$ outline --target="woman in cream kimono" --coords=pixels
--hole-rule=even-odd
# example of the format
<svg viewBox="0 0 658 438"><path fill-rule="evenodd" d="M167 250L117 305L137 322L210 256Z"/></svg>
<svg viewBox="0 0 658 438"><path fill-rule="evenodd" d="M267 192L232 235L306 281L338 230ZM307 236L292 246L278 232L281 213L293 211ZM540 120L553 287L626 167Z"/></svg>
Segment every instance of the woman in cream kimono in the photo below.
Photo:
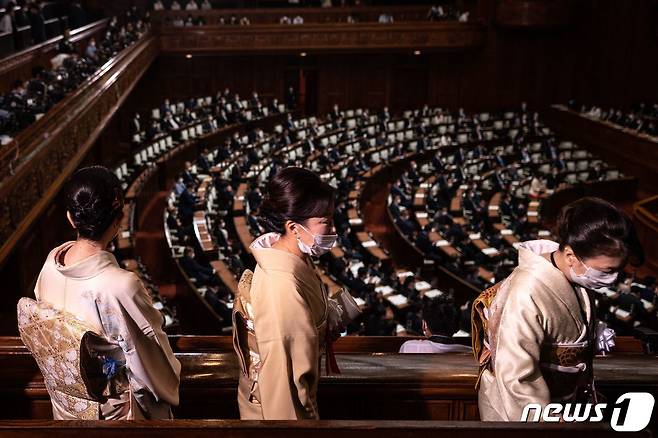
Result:
<svg viewBox="0 0 658 438"><path fill-rule="evenodd" d="M55 309L69 313L93 328L95 333L121 348L125 357L125 373L119 373L118 391L100 407L102 419L162 419L171 418L170 406L178 404L180 364L173 354L166 335L162 330L163 317L153 306L150 296L136 275L120 268L114 256L105 249L118 232L122 216L123 196L119 181L108 169L96 166L81 169L73 176L66 189L67 217L78 234L77 240L64 243L50 252L38 278L35 289L36 300L49 303ZM52 400L54 419L76 419L56 400Z"/></svg>
<svg viewBox="0 0 658 438"><path fill-rule="evenodd" d="M564 207L557 221L557 236L560 243L547 240L528 241L519 246L519 265L508 278L483 293L473 305L473 338L475 354L480 363L479 408L481 419L487 421L520 421L525 405L532 403L544 406L552 402L572 402L594 397L592 359L595 351L609 348L611 334L604 324L595 322L594 302L587 290L612 285L627 259L641 260L643 256L631 220L608 202L595 198L584 198Z"/></svg>
<svg viewBox="0 0 658 438"><path fill-rule="evenodd" d="M261 208L261 219L270 233L258 237L249 247L258 264L252 276L248 270L240 281L239 293L234 306L234 345L241 363L238 397L241 419L318 419L317 392L320 373L319 366L322 348L338 329L341 309L327 296L327 291L316 271L310 256L319 256L332 248L338 237L333 232L333 189L310 171L299 168L285 168L269 182L268 195Z"/></svg>

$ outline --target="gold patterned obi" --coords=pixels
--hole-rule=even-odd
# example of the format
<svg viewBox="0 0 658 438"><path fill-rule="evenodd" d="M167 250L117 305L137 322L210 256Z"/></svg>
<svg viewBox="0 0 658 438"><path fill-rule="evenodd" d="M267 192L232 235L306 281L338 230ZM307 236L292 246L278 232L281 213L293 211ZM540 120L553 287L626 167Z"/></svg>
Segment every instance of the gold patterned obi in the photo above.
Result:
<svg viewBox="0 0 658 438"><path fill-rule="evenodd" d="M32 354L43 376L45 385L52 400L73 417L83 420L101 419L101 405L109 399L126 390L126 382L123 352L119 346L109 343L87 324L69 313L55 309L50 304L25 297L20 299L17 306L18 316L18 326L21 339Z"/></svg>
<svg viewBox="0 0 658 438"><path fill-rule="evenodd" d="M580 396L591 384L593 379L592 366L593 351L591 343L586 340L582 342L558 344L554 343L545 343L541 345L539 364L542 375L551 393L551 399L555 401L574 400ZM491 349L496 343L496 339L489 339L489 335L497 332L496 327L490 327L492 303L504 281L501 281L483 291L473 303L472 314L472 345L475 358L480 366L476 386L477 390L483 371L488 370L495 375L495 369ZM496 308L496 312L502 312L502 306Z"/></svg>

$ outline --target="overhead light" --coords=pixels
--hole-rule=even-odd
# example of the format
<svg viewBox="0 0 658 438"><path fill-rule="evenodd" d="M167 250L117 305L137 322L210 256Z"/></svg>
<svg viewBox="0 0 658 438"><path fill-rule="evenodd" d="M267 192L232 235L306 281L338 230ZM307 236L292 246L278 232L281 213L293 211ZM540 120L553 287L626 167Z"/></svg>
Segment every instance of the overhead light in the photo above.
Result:
<svg viewBox="0 0 658 438"><path fill-rule="evenodd" d="M305 52L301 52L300 55L302 57L306 57L307 55L307 53Z"/></svg>
<svg viewBox="0 0 658 438"><path fill-rule="evenodd" d="M420 50L416 50L412 53L414 53L414 55L420 55L421 53L421 51Z"/></svg>
<svg viewBox="0 0 658 438"><path fill-rule="evenodd" d="M191 59L192 58L192 54L187 54L184 56L188 59Z"/></svg>

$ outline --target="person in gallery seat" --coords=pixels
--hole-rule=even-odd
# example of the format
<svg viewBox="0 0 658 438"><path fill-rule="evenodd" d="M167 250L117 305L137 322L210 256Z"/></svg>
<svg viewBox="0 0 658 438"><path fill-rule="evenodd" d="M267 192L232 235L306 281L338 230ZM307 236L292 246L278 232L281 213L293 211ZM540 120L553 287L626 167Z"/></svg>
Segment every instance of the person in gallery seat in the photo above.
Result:
<svg viewBox="0 0 658 438"><path fill-rule="evenodd" d="M289 166L278 172L268 185L268 193L260 209L261 219L268 233L258 237L249 247L257 263L255 271L244 271L234 305L234 345L241 364L238 392L238 400L241 419L318 419L317 392L321 351L327 347L327 363L337 372L330 343L348 322L338 317L345 306L343 292L336 301L328 297L328 292L317 272L311 257L318 257L330 251L337 239L333 225L335 190L309 170Z"/></svg>
<svg viewBox="0 0 658 438"><path fill-rule="evenodd" d="M73 175L65 190L66 213L68 220L77 233L77 239L58 246L49 253L37 280L34 292L38 303L46 303L59 312L72 315L76 320L92 328L95 333L121 352L120 357L113 365L115 376L105 375L113 381L114 391L92 416L96 419L172 419L170 405L178 405L180 364L174 356L167 337L163 330L163 316L153 305L151 297L136 274L120 268L114 256L106 249L118 233L123 214L124 199L120 183L113 172L103 167L94 166L80 169ZM80 419L81 415L71 403L71 397L49 388L54 418L62 420ZM52 363L53 369L40 369L45 376L51 376L68 363ZM72 377L82 380L79 373L73 372Z"/></svg>
<svg viewBox="0 0 658 438"><path fill-rule="evenodd" d="M557 242L546 240L527 241L521 244L518 251L519 263L510 276L483 292L473 303L473 341L474 353L480 365L478 407L483 421L519 421L526 404L534 403L544 406L552 402L577 403L592 401L596 396L593 384L593 357L597 350L610 349L609 340L613 335L604 323L596 321L595 305L590 290L613 285L626 263L641 264L644 256L631 219L609 202L596 198L583 198L564 207L559 214L556 227Z"/></svg>
<svg viewBox="0 0 658 438"><path fill-rule="evenodd" d="M427 339L423 340L413 340L405 342L400 349L400 353L439 353L462 352L472 352L471 347L456 343L452 336L459 330L460 317L461 315L459 309L450 298L445 298L439 297L432 299L426 297L423 299L422 314L422 330Z"/></svg>

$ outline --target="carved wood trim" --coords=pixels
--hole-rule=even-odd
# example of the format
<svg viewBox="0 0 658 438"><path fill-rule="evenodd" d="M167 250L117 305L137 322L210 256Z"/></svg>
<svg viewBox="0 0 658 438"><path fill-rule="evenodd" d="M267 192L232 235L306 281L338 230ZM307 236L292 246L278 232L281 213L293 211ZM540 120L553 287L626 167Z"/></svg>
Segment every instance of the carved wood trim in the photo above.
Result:
<svg viewBox="0 0 658 438"><path fill-rule="evenodd" d="M75 92L56 105L44 118L38 121L0 154L0 197L4 200L0 205L0 264L10 254L14 246L53 199L87 153L109 121L158 54L158 46L155 38L147 35L106 64L92 76Z"/></svg>
<svg viewBox="0 0 658 438"><path fill-rule="evenodd" d="M259 24L278 24L281 17L285 15L292 18L298 15L304 18L306 24L313 23L346 21L348 15L351 15L360 22L377 21L379 16L383 11L381 6L350 6L352 7L328 8L287 8L265 9L261 8L231 9L223 9L188 11L184 10L178 11L164 10L151 12L151 18L154 26L161 26L166 19L180 18L185 19L190 15L194 18L203 17L207 24L218 24L220 17L224 17L227 22L232 15L238 18L247 17L252 25ZM395 22L427 20L429 5L414 5L410 6L389 6L385 12L394 16Z"/></svg>
<svg viewBox="0 0 658 438"><path fill-rule="evenodd" d="M482 46L484 39L484 26L480 23L437 23L424 22L412 24L311 24L301 26L267 25L238 26L230 27L205 26L178 28L160 28L162 52L204 52L208 53L227 52L272 52L310 50L339 50L343 51L356 50L360 51L394 49L436 49L459 50Z"/></svg>

